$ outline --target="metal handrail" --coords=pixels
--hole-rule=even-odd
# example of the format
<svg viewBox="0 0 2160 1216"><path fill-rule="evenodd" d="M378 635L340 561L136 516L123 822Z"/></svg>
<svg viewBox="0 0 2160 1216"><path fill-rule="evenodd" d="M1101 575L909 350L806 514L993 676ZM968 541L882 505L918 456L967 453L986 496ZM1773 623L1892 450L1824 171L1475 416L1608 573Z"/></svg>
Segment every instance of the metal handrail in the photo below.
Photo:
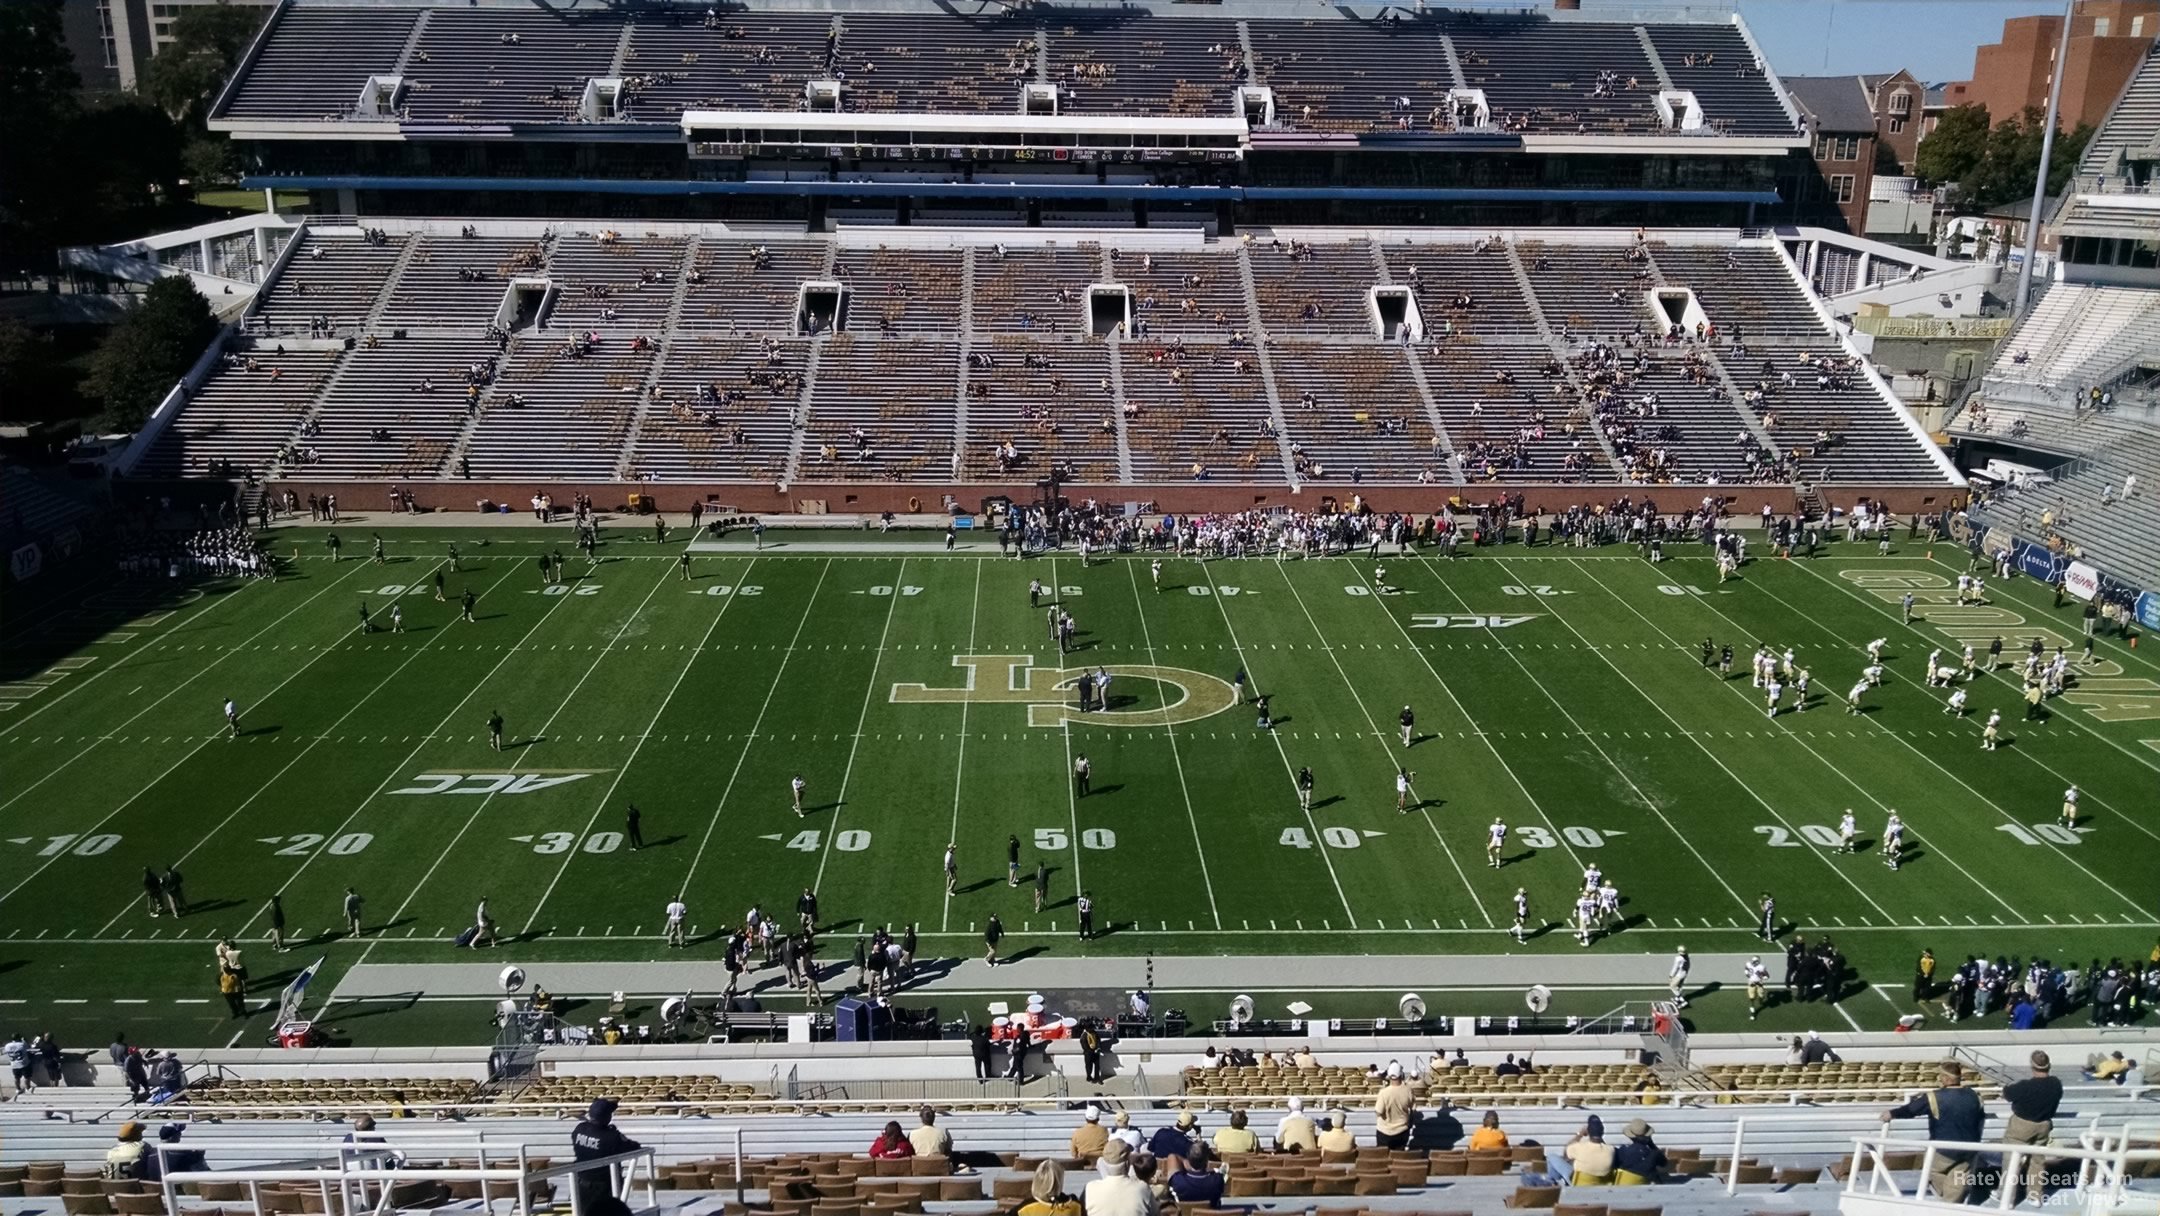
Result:
<svg viewBox="0 0 2160 1216"><path fill-rule="evenodd" d="M179 1211L179 1187L189 1184L242 1182L248 1186L250 1205L262 1211L261 1184L268 1182L314 1182L319 1187L325 1212L345 1216L388 1213L393 1187L408 1182L482 1182L502 1182L515 1188L514 1211L518 1216L530 1216L531 1183L605 1169L611 1192L618 1199L627 1199L640 1175L644 1185L644 1208L652 1208L657 1150L647 1146L607 1157L535 1168L527 1144L471 1136L403 1141L384 1138L326 1146L335 1153L296 1158L266 1166L218 1170L179 1171L159 1170L166 1211ZM301 1146L288 1139L220 1143L220 1151L291 1152ZM410 1165L404 1157L416 1151L445 1157L472 1156L475 1166ZM167 1153L186 1149L161 1142L151 1148L160 1155L161 1168ZM582 1211L579 1187L571 1185L571 1212L576 1216ZM495 1149L499 1164L488 1165L489 1149ZM740 1138L735 1173L741 1178Z"/></svg>
<svg viewBox="0 0 2160 1216"><path fill-rule="evenodd" d="M1929 1195L1937 1157L1944 1152L1998 1154L2002 1158L2001 1175L2005 1180L2023 1175L2026 1158L2078 1162L2076 1192L2101 1203L2098 1210L2112 1210L2122 1203L2129 1166L2160 1161L2160 1148L2130 1149L2128 1137L2105 1136L2094 1126L2081 1134L2079 1145L2026 1144L1899 1138L1886 1133L1855 1138L1845 1194L1885 1197L1912 1202L1933 1202L1951 1206L1950 1201ZM1890 1152L1920 1153L1918 1175L1908 1194L1884 1159ZM1994 1206L2001 1211L2011 1211L2018 1196L2017 1186L1999 1185Z"/></svg>
<svg viewBox="0 0 2160 1216"><path fill-rule="evenodd" d="M1932 1084L1783 1087L1764 1089L1607 1089L1443 1088L1427 1082L1423 1104L1580 1107L1590 1105L1642 1105L1647 1091L1661 1106L1801 1106L1826 1101L1851 1105L1871 1105L1908 1098L1935 1088ZM807 1109L822 1114L879 1113L938 1099L786 1099L646 1100L633 1098L621 1102L625 1116L740 1117L801 1113ZM163 1105L157 1108L169 1119L181 1113L200 1121L307 1112L326 1122L345 1116L379 1115L391 1105L382 1101L346 1101ZM590 1097L543 1102L406 1102L398 1105L415 1117L462 1123L498 1117L581 1117ZM2140 1101L2160 1093L2160 1085L2099 1083L2065 1086L2065 1097L2108 1096ZM1151 1103L1267 1107L1271 1095L1230 1096L1187 1093L1152 1096ZM1371 1103L1375 1090L1325 1091L1298 1094L1309 1106L1318 1103L1361 1109ZM994 1099L1009 1110L1063 1110L1070 1105L1069 1093ZM1992 1082L1968 1087L1985 1096L2000 1095L2001 1084ZM979 1099L960 1098L953 1105L972 1103ZM114 1112L137 1109L121 1105ZM717 1113L690 1116L692 1111Z"/></svg>

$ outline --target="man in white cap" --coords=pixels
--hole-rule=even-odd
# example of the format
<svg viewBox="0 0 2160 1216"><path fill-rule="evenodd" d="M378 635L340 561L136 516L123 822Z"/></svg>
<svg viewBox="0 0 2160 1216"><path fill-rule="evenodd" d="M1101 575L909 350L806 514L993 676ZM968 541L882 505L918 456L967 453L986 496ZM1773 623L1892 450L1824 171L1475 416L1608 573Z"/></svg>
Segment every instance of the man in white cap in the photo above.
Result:
<svg viewBox="0 0 2160 1216"><path fill-rule="evenodd" d="M1087 1184L1083 1194L1084 1210L1091 1216L1155 1216L1159 1208L1148 1184L1130 1175L1131 1150L1122 1140L1111 1140L1106 1145L1098 1162L1100 1176Z"/></svg>
<svg viewBox="0 0 2160 1216"><path fill-rule="evenodd" d="M1084 1160L1095 1158L1104 1152L1108 1139L1107 1131L1101 1124L1101 1109L1092 1106L1085 1109L1083 1125L1072 1134L1069 1144L1070 1156Z"/></svg>
<svg viewBox="0 0 2160 1216"><path fill-rule="evenodd" d="M1679 946L1669 968L1669 990L1676 1006L1684 1007L1689 1003L1685 994L1690 965L1687 947Z"/></svg>
<svg viewBox="0 0 2160 1216"><path fill-rule="evenodd" d="M1412 1092L1399 1063L1391 1062L1384 1073L1385 1085L1375 1096L1374 1105L1376 1146L1392 1150L1406 1149L1408 1142L1411 1118L1414 1112Z"/></svg>
<svg viewBox="0 0 2160 1216"><path fill-rule="evenodd" d="M1318 1129L1313 1120L1304 1114L1302 1098L1292 1097L1288 1101L1288 1113L1279 1120L1275 1135L1275 1146L1278 1151L1297 1151L1315 1154L1318 1150Z"/></svg>

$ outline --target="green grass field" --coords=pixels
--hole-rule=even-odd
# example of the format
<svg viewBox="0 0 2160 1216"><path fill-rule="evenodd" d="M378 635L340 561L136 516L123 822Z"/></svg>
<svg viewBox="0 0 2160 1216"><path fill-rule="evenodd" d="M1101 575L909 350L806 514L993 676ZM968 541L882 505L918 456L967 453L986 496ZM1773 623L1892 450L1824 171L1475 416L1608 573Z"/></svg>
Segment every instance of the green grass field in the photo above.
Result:
<svg viewBox="0 0 2160 1216"><path fill-rule="evenodd" d="M1656 567L1623 550L1489 549L1452 563L1384 556L1389 591L1376 594L1372 560L1165 562L1158 589L1145 559L1004 561L940 550L817 553L815 533L762 553L702 541L684 582L674 544L619 526L590 569L562 530L387 530L388 564L367 561L366 526L343 528L346 560L332 564L317 531L280 531L277 550L304 554L284 578L167 595L78 565L13 598L7 618L6 782L0 788L0 1018L84 1048L125 1027L136 1040L218 1044L267 1030L268 1016L229 1022L215 989L211 939L265 937L265 900L280 891L301 951L249 953L261 995L317 953L329 958L321 992L354 962L472 961L449 944L485 894L516 961L660 959L661 907L682 890L705 941L756 903L785 912L806 884L819 890L835 959L862 924L918 922L928 955L979 953L979 925L997 911L1015 949L1157 956L1170 991L1179 954L1553 954L1556 981L1581 949L1558 924L1592 861L1622 888L1626 923L1588 952L1747 951L1765 890L1788 929L1835 935L1874 990L1847 997L1843 1021L1878 1029L1905 1008L1913 954L2142 955L2153 944L2160 855L2160 655L2110 640L2045 722L2027 724L2012 673L1976 680L1969 719L1951 719L1918 673L1928 649L1959 637L2076 640L2078 617L2029 582L1990 587L1991 607L1950 606L1954 551L1761 560L1723 587L1697 546ZM351 1042L484 1041L488 1028L470 1005L338 1010ZM1793 646L1814 677L1810 708L1767 719L1744 660L1757 641ZM1848 806L1871 843L1891 807L1909 824L1904 868L1825 847ZM1111 715L1060 711L1059 665L1116 670ZM1052 868L1053 905L1040 914L1003 881L1008 834ZM150 919L139 890L143 866L184 871L191 915ZM1080 627L1078 651L1062 660L1026 585L1046 582ZM1837 702L1883 635L1891 674L1858 717ZM1747 1024L1733 976L1697 975L1728 986L1691 1011L1703 1029ZM1472 959L1446 1011L1510 1011L1518 996L1482 988ZM1277 729L1263 732L1226 684L1241 667L1271 700ZM1505 932L1518 885L1550 928L1520 947ZM1843 1027L1811 1005L1770 1010L1765 1028ZM344 941L338 908L348 884L365 895L367 935ZM1071 900L1085 888L1107 933L1079 944ZM1485 827L1497 816L1513 828L1504 869L1486 867ZM1741 652L1731 679L1701 667L1705 635ZM1563 990L1556 1010L1601 1013L1618 995ZM561 544L567 583L544 588L533 556ZM2084 791L2078 831L2055 826L2065 785ZM2000 707L2010 742L1983 753L1979 722ZM1416 812L1396 812L1396 764L1415 770ZM395 600L406 632L357 633L360 602L386 627ZM947 896L939 864L948 840L960 845L959 893ZM1318 780L1311 812L1299 809L1291 774L1308 764ZM645 850L622 843L626 803L642 807ZM1093 762L1093 792L1076 798L1068 774L1078 753ZM1374 992L1336 1000L1342 1013L1389 1011ZM1394 719L1407 702L1419 724L1406 760ZM228 741L219 707L238 701L246 733ZM1904 626L1895 601L1910 587L1925 619ZM806 817L790 812L788 781L807 779ZM508 747L489 749L490 712L506 717ZM478 592L478 621L457 621L461 589Z"/></svg>

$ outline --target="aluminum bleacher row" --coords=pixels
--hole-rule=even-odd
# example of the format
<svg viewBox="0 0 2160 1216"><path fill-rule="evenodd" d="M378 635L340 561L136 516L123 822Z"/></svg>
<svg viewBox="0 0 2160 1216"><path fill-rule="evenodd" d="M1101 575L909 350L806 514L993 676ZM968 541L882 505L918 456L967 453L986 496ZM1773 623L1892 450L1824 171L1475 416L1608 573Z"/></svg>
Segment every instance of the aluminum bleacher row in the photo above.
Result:
<svg viewBox="0 0 2160 1216"><path fill-rule="evenodd" d="M1023 83L1054 82L1065 113L1231 117L1241 113L1238 87L1273 88L1278 127L1325 132L1452 129L1459 117L1447 103L1452 88L1484 88L1495 125L1532 134L1653 135L1665 130L1653 104L1661 66L1677 87L1695 90L1710 134L1792 136L1796 121L1734 24L1599 22L1439 11L1377 19L1228 19L1135 8L1041 18L1001 9L984 16L928 7L835 15L729 8L590 11L479 5L342 6L334 1L284 6L216 114L230 120L331 121L356 117L370 77L399 78L396 118L431 125L576 122L588 80L624 79L631 122L671 124L691 109L789 110L805 108L809 81L840 79L845 109L870 112L1018 114Z"/></svg>
<svg viewBox="0 0 2160 1216"><path fill-rule="evenodd" d="M1261 1151L1224 1153L1227 1210L1406 1216L1533 1209L1569 1216L1682 1212L1704 1216L1829 1212L1854 1165L1911 1183L1925 1170L1923 1133L1905 1123L1900 1140L1856 1153L1855 1140L1880 1135L1879 1114L1891 1102L1932 1088L1940 1052L1916 1041L1845 1044L1858 1060L1804 1066L1744 1062L1771 1053L1743 1035L1721 1050L1705 1038L1693 1050L1730 1058L1684 1070L1645 1067L1631 1050L1544 1039L1534 1075L1497 1075L1499 1039L1469 1043L1476 1060L1413 1075L1415 1118L1408 1148L1376 1147L1370 1066L1346 1061L1425 1045L1414 1039L1327 1054L1307 1067L1179 1067L1198 1058L1189 1047L1162 1055L1152 1094L1071 1092L1027 1093L965 1080L965 1051L866 1055L839 1062L863 1073L935 1070L946 1080L834 1079L818 1091L893 1089L882 1098L794 1099L724 1073L790 1076L816 1058L774 1063L729 1049L636 1059L639 1072L603 1072L610 1048L546 1055L534 1080L477 1085L478 1060L414 1067L355 1051L361 1062L280 1063L271 1052L242 1068L267 1075L199 1084L183 1101L137 1110L105 1085L43 1092L0 1106L0 1211L133 1216L516 1208L516 1196L564 1202L570 1126L592 1096L617 1097L616 1124L642 1147L632 1208L643 1211L648 1177L654 1207L704 1216L876 1216L880 1213L986 1216L1019 1208L1038 1164L1056 1163L1076 1194L1095 1173L1097 1153L1075 1137L1128 1126L1146 1141L1190 1116L1189 1139L1207 1142L1242 1113ZM2046 1041L2068 1085L2050 1145L2054 1155L2152 1144L2147 1088L2081 1083L2066 1064L2097 1044L2054 1033L2014 1040L2005 1037L1960 1048L1961 1068L1988 1108L1987 1139L2001 1136L2007 1111L2000 1094L2033 1041ZM174 1181L170 1210L159 1185L99 1177L120 1119L185 1123L180 1147L202 1152L210 1177ZM1649 1185L1618 1175L1570 1178L1559 1150L1597 1121L1608 1144L1623 1143L1637 1118L1668 1156L1666 1174ZM2160 1160L2144 1152L2115 1159L2122 1178L2085 1174L2091 1193L2054 1199L2079 1210L2150 1211ZM1303 1098L1306 1115L1342 1119L1355 1147L1297 1154L1268 1151L1290 1098ZM927 1107L951 1140L949 1152L880 1159L865 1151L890 1119L913 1129ZM338 1171L368 1168L381 1192L348 1209ZM1491 1109L1505 1145L1471 1150L1467 1137ZM1531 1169L1560 1175L1558 1186L1523 1178ZM353 1128L361 1113L378 1120L371 1132ZM102 1118L54 1118L71 1109Z"/></svg>
<svg viewBox="0 0 2160 1216"><path fill-rule="evenodd" d="M1857 373L1821 384L1812 368L1851 357L1775 247L1752 239L1631 248L1625 233L1541 233L1535 242L1481 235L1307 232L1121 243L1117 233L946 232L886 246L873 231L753 239L716 227L664 225L657 232L501 222L387 221L305 228L204 384L147 446L136 472L167 477L230 471L346 479L561 479L682 482L1022 482L1056 466L1083 483L1403 484L1468 482L1734 484L1778 476L1750 463L1772 444L1808 479L1895 486L1948 483L1925 439L1880 385ZM1659 292L1690 292L1727 336L1662 343ZM1625 375L1587 365L1592 343L1625 351ZM1768 395L1755 414L1736 395L1756 384Z"/></svg>

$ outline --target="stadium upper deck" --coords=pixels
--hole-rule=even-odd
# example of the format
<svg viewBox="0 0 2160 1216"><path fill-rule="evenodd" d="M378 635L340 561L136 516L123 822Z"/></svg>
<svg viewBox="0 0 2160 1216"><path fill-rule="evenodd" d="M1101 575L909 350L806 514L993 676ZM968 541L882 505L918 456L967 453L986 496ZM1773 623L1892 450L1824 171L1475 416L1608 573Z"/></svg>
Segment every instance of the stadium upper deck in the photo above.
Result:
<svg viewBox="0 0 2160 1216"><path fill-rule="evenodd" d="M636 10L474 6L303 4L287 0L267 28L215 112L221 129L258 135L329 123L416 135L444 127L593 125L677 129L696 111L1115 116L1136 120L1256 117L1255 132L1310 135L1471 134L1546 138L1690 136L1707 153L1733 139L1793 140L1800 125L1739 21L1715 24L1553 20L1542 15L1437 12L1370 19L1186 16L1129 8L967 16L942 9L820 12L694 5ZM1252 90L1276 94L1266 110L1253 110Z"/></svg>
<svg viewBox="0 0 2160 1216"><path fill-rule="evenodd" d="M1211 5L1203 15L1142 7L1002 10L977 17L898 1L812 8L796 0L738 6L542 7L496 0L450 5L284 0L218 101L211 123L248 149L254 184L321 191L320 208L345 213L597 214L600 199L636 196L639 213L704 218L726 214L711 196L1052 200L1110 207L1189 205L1205 218L1281 223L1293 216L1214 210L1257 201L1334 205L1337 214L1296 213L1300 221L1726 224L1756 222L1748 207L1776 206L1808 143L1804 127L1742 22L1582 20L1578 14L1305 10ZM1557 214L1343 214L1346 204L1574 204L1608 209ZM549 205L533 195L585 195ZM1046 176L1015 185L1011 171Z"/></svg>

